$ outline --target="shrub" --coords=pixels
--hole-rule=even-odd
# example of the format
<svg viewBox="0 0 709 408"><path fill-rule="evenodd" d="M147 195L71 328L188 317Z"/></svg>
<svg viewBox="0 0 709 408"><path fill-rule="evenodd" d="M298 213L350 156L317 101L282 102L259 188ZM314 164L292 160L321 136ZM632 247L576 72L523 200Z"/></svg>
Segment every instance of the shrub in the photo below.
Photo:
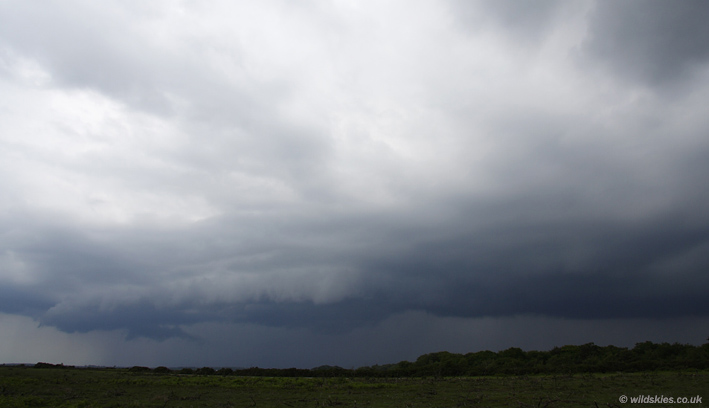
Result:
<svg viewBox="0 0 709 408"><path fill-rule="evenodd" d="M234 372L234 370L230 368L222 368L218 370L217 369L216 374L219 375L225 376L229 375L232 375Z"/></svg>
<svg viewBox="0 0 709 408"><path fill-rule="evenodd" d="M195 374L202 375L212 375L216 373L216 372L213 368L209 367L204 367L197 369L195 372Z"/></svg>

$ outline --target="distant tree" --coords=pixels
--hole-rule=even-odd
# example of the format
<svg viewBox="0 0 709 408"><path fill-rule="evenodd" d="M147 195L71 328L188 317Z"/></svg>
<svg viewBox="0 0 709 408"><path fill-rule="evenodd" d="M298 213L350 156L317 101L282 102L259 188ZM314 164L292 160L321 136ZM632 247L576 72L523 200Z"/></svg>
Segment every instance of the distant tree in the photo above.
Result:
<svg viewBox="0 0 709 408"><path fill-rule="evenodd" d="M159 374L168 374L172 372L173 371L164 366L159 366L154 369L153 372Z"/></svg>
<svg viewBox="0 0 709 408"><path fill-rule="evenodd" d="M526 359L526 353L522 349L515 347L511 347L498 353L498 357L503 358L507 358L515 360L522 361Z"/></svg>
<svg viewBox="0 0 709 408"><path fill-rule="evenodd" d="M366 367L361 367L357 368L354 372L355 377L374 377L379 376L380 373L376 371L371 367L370 367L364 366Z"/></svg>
<svg viewBox="0 0 709 408"><path fill-rule="evenodd" d="M212 375L216 373L216 372L213 368L209 367L204 367L197 369L195 372L195 374L202 375Z"/></svg>
<svg viewBox="0 0 709 408"><path fill-rule="evenodd" d="M217 373L215 374L225 376L232 375L234 372L234 370L230 368L221 368L215 372Z"/></svg>

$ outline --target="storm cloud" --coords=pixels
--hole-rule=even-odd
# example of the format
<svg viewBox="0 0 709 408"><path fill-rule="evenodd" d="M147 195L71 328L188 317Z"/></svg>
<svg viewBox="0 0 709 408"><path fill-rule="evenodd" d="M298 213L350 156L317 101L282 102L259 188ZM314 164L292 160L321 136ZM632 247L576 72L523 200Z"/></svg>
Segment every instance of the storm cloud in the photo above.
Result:
<svg viewBox="0 0 709 408"><path fill-rule="evenodd" d="M677 4L670 4L659 1L652 1L645 3L632 1L621 4L612 4L608 2L599 2L592 13L590 24L592 32L582 48L602 64L606 64L625 80L636 81L652 86L662 85L686 79L701 71L709 58L709 52L701 43L709 39L709 30L703 22L703 18L709 10L709 5L700 1L690 1Z"/></svg>
<svg viewBox="0 0 709 408"><path fill-rule="evenodd" d="M0 360L68 358L92 364L249 365L375 364L395 361L438 349L550 347L566 342L704 341L700 326L709 319L709 187L709 122L705 110L709 81L705 2L611 1L519 3L452 0L448 2L216 2L207 6L191 2L61 2L4 1L0 8L0 326L22 333L0 348ZM20 342L40 332L62 347ZM80 358L70 342L87 343L87 354Z"/></svg>

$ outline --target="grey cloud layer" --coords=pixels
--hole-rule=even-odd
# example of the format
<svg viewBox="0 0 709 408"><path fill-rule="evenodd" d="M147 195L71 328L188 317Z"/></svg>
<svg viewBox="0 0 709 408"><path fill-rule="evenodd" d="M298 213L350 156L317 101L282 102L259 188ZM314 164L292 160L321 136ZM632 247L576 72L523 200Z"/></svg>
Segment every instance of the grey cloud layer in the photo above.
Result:
<svg viewBox="0 0 709 408"><path fill-rule="evenodd" d="M709 56L709 52L704 45L709 38L709 29L704 22L704 18L709 10L709 6L705 2L693 0L676 4L670 4L660 1L641 2L632 1L615 4L608 2L598 2L591 16L591 24L592 32L583 48L593 57L610 66L627 81L638 81L654 86L680 81L694 75L696 69L704 69Z"/></svg>
<svg viewBox="0 0 709 408"><path fill-rule="evenodd" d="M187 327L204 322L237 323L344 333L411 310L458 317L537 315L575 319L666 318L709 315L706 296L709 236L705 174L709 174L709 129L701 96L708 90L704 24L698 20L705 3L601 2L577 7L546 1L529 14L506 2L450 3L446 9L429 2L410 7L397 1L359 7L314 2L306 6L219 4L214 11L185 3L138 8L123 3L97 7L78 2L72 7L6 1L0 8L0 83L8 96L1 99L0 151L4 204L0 204L1 312L27 315L63 331L126 330L130 336L194 338ZM588 27L566 27L569 18Z"/></svg>

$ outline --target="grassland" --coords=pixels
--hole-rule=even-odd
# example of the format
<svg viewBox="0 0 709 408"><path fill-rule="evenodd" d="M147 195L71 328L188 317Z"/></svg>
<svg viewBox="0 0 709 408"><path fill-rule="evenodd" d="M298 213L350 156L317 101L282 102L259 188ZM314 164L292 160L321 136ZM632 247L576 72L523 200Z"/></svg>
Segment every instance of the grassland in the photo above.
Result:
<svg viewBox="0 0 709 408"><path fill-rule="evenodd" d="M303 378L182 375L178 374L135 373L125 369L41 369L29 367L0 367L0 407L265 407L551 407L620 407L636 404L619 402L619 396L662 395L669 397L700 397L709 399L709 372L700 371L522 376L426 378ZM704 400L702 404L652 404L653 407L672 406L703 407L709 405Z"/></svg>

